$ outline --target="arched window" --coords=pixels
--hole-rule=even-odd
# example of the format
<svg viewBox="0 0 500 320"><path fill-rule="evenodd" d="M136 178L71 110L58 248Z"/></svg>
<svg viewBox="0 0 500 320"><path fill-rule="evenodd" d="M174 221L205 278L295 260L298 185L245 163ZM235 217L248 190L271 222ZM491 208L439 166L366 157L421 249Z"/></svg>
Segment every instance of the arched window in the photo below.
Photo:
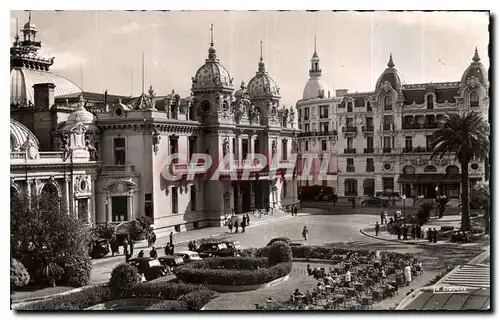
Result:
<svg viewBox="0 0 500 320"><path fill-rule="evenodd" d="M478 95L476 91L474 91L470 93L470 107L479 107L479 99Z"/></svg>
<svg viewBox="0 0 500 320"><path fill-rule="evenodd" d="M372 107L370 101L368 101L366 105L367 109L367 111L372 111Z"/></svg>
<svg viewBox="0 0 500 320"><path fill-rule="evenodd" d="M384 99L384 110L392 110L392 97L390 95L386 95Z"/></svg>
<svg viewBox="0 0 500 320"><path fill-rule="evenodd" d="M437 172L437 168L435 166L429 165L424 168L424 172Z"/></svg>
<svg viewBox="0 0 500 320"><path fill-rule="evenodd" d="M348 101L347 110L348 112L352 112L353 110L353 105L351 101L349 103Z"/></svg>
<svg viewBox="0 0 500 320"><path fill-rule="evenodd" d="M433 96L429 94L427 97L427 109L433 109L434 106L433 101L434 103L433 99Z"/></svg>
<svg viewBox="0 0 500 320"><path fill-rule="evenodd" d="M458 167L454 165L451 165L446 168L446 173L449 174L459 174L459 169Z"/></svg>
<svg viewBox="0 0 500 320"><path fill-rule="evenodd" d="M403 169L404 174L414 174L415 172L415 168L412 166L405 166Z"/></svg>

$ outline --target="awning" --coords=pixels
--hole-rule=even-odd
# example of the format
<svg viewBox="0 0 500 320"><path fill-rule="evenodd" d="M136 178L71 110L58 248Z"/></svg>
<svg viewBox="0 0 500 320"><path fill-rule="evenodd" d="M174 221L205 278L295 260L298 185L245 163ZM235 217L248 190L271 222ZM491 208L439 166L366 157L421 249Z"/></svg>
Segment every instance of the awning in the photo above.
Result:
<svg viewBox="0 0 500 320"><path fill-rule="evenodd" d="M412 310L416 311L425 310L490 310L490 288L480 288L452 287L448 289L439 287L437 291L434 287L429 288L424 288L411 295L400 304L395 310Z"/></svg>
<svg viewBox="0 0 500 320"><path fill-rule="evenodd" d="M460 183L460 174L433 174L428 173L424 174L401 174L398 180L398 183L444 183L442 184L451 183Z"/></svg>

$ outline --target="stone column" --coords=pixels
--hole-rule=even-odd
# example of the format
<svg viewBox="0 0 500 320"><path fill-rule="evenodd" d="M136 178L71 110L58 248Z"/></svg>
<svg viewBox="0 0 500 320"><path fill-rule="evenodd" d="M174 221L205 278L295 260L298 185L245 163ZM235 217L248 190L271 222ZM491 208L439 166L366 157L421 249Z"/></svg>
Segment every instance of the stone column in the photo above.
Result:
<svg viewBox="0 0 500 320"><path fill-rule="evenodd" d="M106 222L111 222L112 220L112 203L111 198L109 194L106 195L106 200L105 200L107 204L106 207L106 214L105 212L107 219L106 217Z"/></svg>
<svg viewBox="0 0 500 320"><path fill-rule="evenodd" d="M131 221L135 219L134 215L133 200L133 193L134 192L130 191L128 193L128 211L127 216L128 214L128 220L125 221Z"/></svg>
<svg viewBox="0 0 500 320"><path fill-rule="evenodd" d="M96 222L97 220L96 211L95 190L95 183L96 177L92 176L91 179L91 197L89 203L90 201L88 208L88 221L89 223Z"/></svg>
<svg viewBox="0 0 500 320"><path fill-rule="evenodd" d="M31 206L31 200L33 179L27 179L26 182L26 199L28 208L32 207Z"/></svg>
<svg viewBox="0 0 500 320"><path fill-rule="evenodd" d="M71 179L68 177L66 177L64 181L65 185L64 186L65 208L68 215L70 214L70 188L69 183Z"/></svg>

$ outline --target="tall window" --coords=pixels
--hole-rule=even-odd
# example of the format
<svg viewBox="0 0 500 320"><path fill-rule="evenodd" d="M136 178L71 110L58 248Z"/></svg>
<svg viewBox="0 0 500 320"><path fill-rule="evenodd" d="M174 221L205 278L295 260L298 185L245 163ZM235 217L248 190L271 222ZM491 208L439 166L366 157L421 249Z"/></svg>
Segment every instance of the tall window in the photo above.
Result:
<svg viewBox="0 0 500 320"><path fill-rule="evenodd" d="M390 149L391 147L391 137L387 136L384 136L383 139L383 148L386 149Z"/></svg>
<svg viewBox="0 0 500 320"><path fill-rule="evenodd" d="M354 119L352 118L347 118L346 121L347 127L354 127Z"/></svg>
<svg viewBox="0 0 500 320"><path fill-rule="evenodd" d="M374 159L372 158L367 158L366 161L366 172L373 172L374 170Z"/></svg>
<svg viewBox="0 0 500 320"><path fill-rule="evenodd" d="M153 211L152 194L150 193L146 193L145 196L145 216L146 216L152 219L153 217Z"/></svg>
<svg viewBox="0 0 500 320"><path fill-rule="evenodd" d="M405 139L405 149L409 151L413 148L412 141L413 143L413 137L411 136L406 136Z"/></svg>
<svg viewBox="0 0 500 320"><path fill-rule="evenodd" d="M329 114L328 111L328 107L330 106L326 105L322 105L324 106L320 106L320 117L321 119L328 118Z"/></svg>
<svg viewBox="0 0 500 320"><path fill-rule="evenodd" d="M196 137L190 137L189 140L189 144L188 148L189 156L188 160L190 163L193 154L196 150Z"/></svg>
<svg viewBox="0 0 500 320"><path fill-rule="evenodd" d="M172 198L171 196L172 202L172 213L174 214L178 213L178 187L172 187Z"/></svg>
<svg viewBox="0 0 500 320"><path fill-rule="evenodd" d="M190 189L191 207L191 211L196 211L197 206L196 205L196 186L194 185L192 185Z"/></svg>
<svg viewBox="0 0 500 320"><path fill-rule="evenodd" d="M392 111L392 97L390 95L386 95L384 99L384 110L390 111L391 109Z"/></svg>
<svg viewBox="0 0 500 320"><path fill-rule="evenodd" d="M370 101L368 101L366 105L367 106L367 110L368 112L372 111L372 107Z"/></svg>
<svg viewBox="0 0 500 320"><path fill-rule="evenodd" d="M300 107L298 110L298 119L300 119L301 121L302 117L302 111L301 113L302 109Z"/></svg>
<svg viewBox="0 0 500 320"><path fill-rule="evenodd" d="M322 151L327 151L327 140L322 140Z"/></svg>
<svg viewBox="0 0 500 320"><path fill-rule="evenodd" d="M321 126L321 132L328 132L329 130L329 124L328 122L325 122L320 124Z"/></svg>
<svg viewBox="0 0 500 320"><path fill-rule="evenodd" d="M314 122L312 125L312 131L315 132L317 131L316 126L316 125Z"/></svg>
<svg viewBox="0 0 500 320"><path fill-rule="evenodd" d="M390 177L392 178L383 178L383 192L387 194L392 194L394 191L394 178Z"/></svg>
<svg viewBox="0 0 500 320"><path fill-rule="evenodd" d="M77 200L78 204L78 219L84 222L84 223L88 223L88 200L90 199L79 199Z"/></svg>
<svg viewBox="0 0 500 320"><path fill-rule="evenodd" d="M177 137L171 137L170 140L170 153L171 155L176 154L179 152L178 145L178 141ZM174 158L172 162L175 163L177 163L178 159L176 158Z"/></svg>
<svg viewBox="0 0 500 320"><path fill-rule="evenodd" d="M288 148L287 149L288 141L285 139L282 140L282 145L281 149L282 153L282 160L287 160Z"/></svg>
<svg viewBox="0 0 500 320"><path fill-rule="evenodd" d="M368 146L366 146L368 150L372 150L373 148L373 137L371 136L367 136L366 141L366 145Z"/></svg>
<svg viewBox="0 0 500 320"><path fill-rule="evenodd" d="M352 150L353 148L353 137L348 137L347 140L347 149L348 149Z"/></svg>
<svg viewBox="0 0 500 320"><path fill-rule="evenodd" d="M304 132L310 132L310 125L309 124L305 124L304 127Z"/></svg>
<svg viewBox="0 0 500 320"><path fill-rule="evenodd" d="M348 112L353 112L353 104L352 102L348 102L347 109Z"/></svg>
<svg viewBox="0 0 500 320"><path fill-rule="evenodd" d="M309 120L309 109L308 107L304 109L304 120Z"/></svg>
<svg viewBox="0 0 500 320"><path fill-rule="evenodd" d="M354 158L347 158L347 165L350 166L354 166Z"/></svg>
<svg viewBox="0 0 500 320"><path fill-rule="evenodd" d="M115 138L114 141L114 153L115 165L125 165L126 160L125 153L125 138Z"/></svg>
<svg viewBox="0 0 500 320"><path fill-rule="evenodd" d="M309 145L308 141L305 141L305 151L309 151Z"/></svg>
<svg viewBox="0 0 500 320"><path fill-rule="evenodd" d="M260 151L260 140L257 138L254 142L254 151L252 152L256 153L259 153Z"/></svg>
<svg viewBox="0 0 500 320"><path fill-rule="evenodd" d="M433 96L431 95L427 95L427 109L433 109L434 105Z"/></svg>
<svg viewBox="0 0 500 320"><path fill-rule="evenodd" d="M470 95L470 107L479 107L479 99L478 95L476 91L472 91Z"/></svg>

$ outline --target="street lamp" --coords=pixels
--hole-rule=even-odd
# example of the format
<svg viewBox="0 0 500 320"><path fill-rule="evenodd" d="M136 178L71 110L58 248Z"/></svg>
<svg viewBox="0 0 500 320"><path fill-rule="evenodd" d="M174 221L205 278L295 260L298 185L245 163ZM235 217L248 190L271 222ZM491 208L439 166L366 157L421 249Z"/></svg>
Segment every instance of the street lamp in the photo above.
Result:
<svg viewBox="0 0 500 320"><path fill-rule="evenodd" d="M435 190L436 192L435 196L436 202L436 217L438 217L438 193L439 189L437 185L436 184Z"/></svg>
<svg viewBox="0 0 500 320"><path fill-rule="evenodd" d="M405 206L406 195L403 194L402 196L403 204L403 215L404 219L406 219Z"/></svg>

